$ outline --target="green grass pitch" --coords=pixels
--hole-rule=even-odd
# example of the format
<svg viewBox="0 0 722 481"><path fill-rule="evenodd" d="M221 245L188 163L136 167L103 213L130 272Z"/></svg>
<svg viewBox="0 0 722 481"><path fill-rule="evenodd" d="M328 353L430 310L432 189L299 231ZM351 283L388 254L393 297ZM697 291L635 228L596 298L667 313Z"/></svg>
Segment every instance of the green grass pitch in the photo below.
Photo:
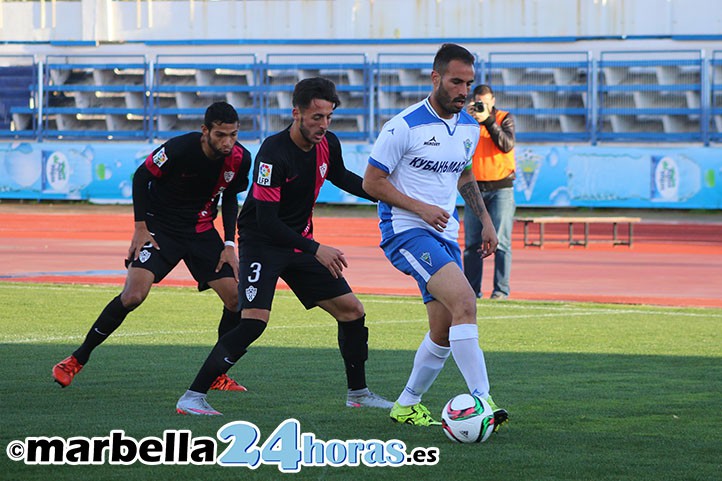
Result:
<svg viewBox="0 0 722 481"><path fill-rule="evenodd" d="M138 463L126 466L40 466L11 461L5 451L11 441L34 437L108 436L111 430L121 429L134 438L162 437L164 429L189 429L195 436L213 436L223 424L240 419L258 425L262 440L286 419L297 418L303 431L323 440L402 440L410 450L416 447L439 447L439 463L433 466L370 467L304 467L288 479L329 480L611 480L716 480L722 466L722 310L549 302L479 301L480 343L485 353L495 402L509 410L512 421L482 445L459 445L449 442L439 428L422 428L393 424L384 410L345 408L345 378L336 344L336 324L319 308L307 312L289 291L277 294L268 330L229 373L250 389L247 393L211 392L208 401L225 415L212 419L176 415L174 406L214 344L222 306L214 293L198 293L190 288L155 287L149 298L94 355L72 385L64 390L51 381L50 367L75 349L104 305L119 292L119 287L0 283L0 479L15 480L196 480L281 479L277 466L264 465L255 470L242 467L202 466L148 466ZM418 298L359 296L366 307L371 349L366 371L371 389L394 400L406 381L416 348L426 331L425 309ZM437 415L448 398L467 389L451 357L423 402Z"/></svg>

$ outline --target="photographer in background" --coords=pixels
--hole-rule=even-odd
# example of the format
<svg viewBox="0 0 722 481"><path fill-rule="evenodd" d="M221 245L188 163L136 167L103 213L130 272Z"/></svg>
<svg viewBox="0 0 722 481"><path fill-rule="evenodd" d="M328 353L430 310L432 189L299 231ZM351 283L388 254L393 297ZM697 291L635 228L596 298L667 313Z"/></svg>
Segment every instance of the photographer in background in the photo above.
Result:
<svg viewBox="0 0 722 481"><path fill-rule="evenodd" d="M495 108L495 99L491 86L482 84L473 89L473 98L466 110L480 123L480 139L474 154L472 170L480 189L485 204L497 233L499 243L494 256L494 275L491 299L506 299L510 292L510 277L512 256L511 248L513 221L515 206L513 187L515 176L515 158L514 154L515 136L514 120L512 114ZM463 219L465 232L465 246L463 262L465 275L478 298L482 297L481 285L483 269L483 262L479 252L481 245L481 224L476 215L466 215L466 211Z"/></svg>

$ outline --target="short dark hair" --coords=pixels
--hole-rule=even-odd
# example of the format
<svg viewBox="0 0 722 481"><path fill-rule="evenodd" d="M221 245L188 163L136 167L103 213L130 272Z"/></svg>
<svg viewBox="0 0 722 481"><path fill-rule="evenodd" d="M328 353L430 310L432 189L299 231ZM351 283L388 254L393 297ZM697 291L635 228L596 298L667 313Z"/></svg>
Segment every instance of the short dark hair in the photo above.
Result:
<svg viewBox="0 0 722 481"><path fill-rule="evenodd" d="M304 109L308 107L314 99L319 99L328 101L332 103L335 110L341 103L340 99L337 93L335 85L331 80L321 77L314 77L301 80L296 84L293 92L292 101L293 107L298 107Z"/></svg>
<svg viewBox="0 0 722 481"><path fill-rule="evenodd" d="M210 105L206 110L204 118L204 125L210 130L212 130L213 125L237 123L239 122L239 117L235 108L226 102L220 101L221 102L216 102Z"/></svg>
<svg viewBox="0 0 722 481"><path fill-rule="evenodd" d="M492 88L489 85L485 84L480 84L473 89L472 95L475 96L480 96L488 94L494 95Z"/></svg>
<svg viewBox="0 0 722 481"><path fill-rule="evenodd" d="M475 61L475 57L467 49L456 44L446 43L440 47L435 56L433 66L433 70L442 75L444 74L449 63L453 60L458 60L468 65L474 65Z"/></svg>

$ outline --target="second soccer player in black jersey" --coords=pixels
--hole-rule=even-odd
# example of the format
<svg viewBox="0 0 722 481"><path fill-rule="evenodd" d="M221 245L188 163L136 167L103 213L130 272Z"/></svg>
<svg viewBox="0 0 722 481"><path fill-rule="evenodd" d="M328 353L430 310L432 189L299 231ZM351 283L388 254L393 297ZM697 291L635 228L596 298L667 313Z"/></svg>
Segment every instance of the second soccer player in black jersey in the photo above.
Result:
<svg viewBox="0 0 722 481"><path fill-rule="evenodd" d="M170 139L151 153L135 172L133 182L134 232L126 259L128 273L123 291L107 305L91 328L81 346L70 356L53 367L53 378L63 387L67 387L87 362L93 350L110 336L121 324L127 315L145 300L153 283L160 282L182 259L198 284L199 290L212 288L223 301L224 309L218 329L219 337L237 326L240 320L237 290L238 265L234 239L238 209L237 194L247 188L251 159L250 152L237 142L239 121L236 109L224 102L217 102L207 108L201 132L193 132ZM212 389L245 391L244 387L224 374L213 380ZM224 201L221 206L225 243L213 225L221 196Z"/></svg>
<svg viewBox="0 0 722 481"><path fill-rule="evenodd" d="M177 402L177 411L182 414L213 415L221 414L207 403L206 394L214 379L226 372L246 351L249 345L261 335L269 321L272 302L279 277L285 281L306 308L320 307L337 319L339 348L345 365L348 389L346 405L350 407L373 407L390 409L394 404L370 391L366 385L365 364L368 354L368 332L363 305L355 296L341 273L348 264L342 251L333 247L320 244L313 239L312 212L321 187L325 180L354 195L374 201L362 188L362 178L344 168L339 139L328 130L333 112L340 103L333 81L318 77L302 80L296 84L293 95L293 122L290 127L266 139L256 156L252 178L252 187L239 216L239 297L241 305L241 325L220 338L188 390Z"/></svg>

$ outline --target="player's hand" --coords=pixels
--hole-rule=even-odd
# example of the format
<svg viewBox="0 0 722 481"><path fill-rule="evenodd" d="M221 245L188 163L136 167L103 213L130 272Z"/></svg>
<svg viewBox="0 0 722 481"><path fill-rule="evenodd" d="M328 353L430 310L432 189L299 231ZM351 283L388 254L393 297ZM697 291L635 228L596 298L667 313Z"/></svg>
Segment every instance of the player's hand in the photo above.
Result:
<svg viewBox="0 0 722 481"><path fill-rule="evenodd" d="M145 246L151 246L157 250L161 249L148 229L145 222L141 221L142 222L135 222L135 228L129 249L126 257L128 261L133 261L138 259L139 253Z"/></svg>
<svg viewBox="0 0 722 481"><path fill-rule="evenodd" d="M426 203L423 208L418 213L423 220L434 228L437 232L443 232L447 226L450 216L448 212L438 206L434 206Z"/></svg>
<svg viewBox="0 0 722 481"><path fill-rule="evenodd" d="M481 246L478 252L482 259L489 256L496 251L498 244L498 240L495 228L490 222L489 224L483 226L481 234L482 241L481 242Z"/></svg>
<svg viewBox="0 0 722 481"><path fill-rule="evenodd" d="M217 265L215 271L217 274L221 269L224 264L229 264L232 269L234 275L234 279L238 282L239 265L239 261L234 246L226 245L221 253L218 264Z"/></svg>
<svg viewBox="0 0 722 481"><path fill-rule="evenodd" d="M334 278L339 278L343 277L342 272L344 267L348 267L348 265L343 252L335 248L328 246L320 245L315 255L321 264L328 269Z"/></svg>

